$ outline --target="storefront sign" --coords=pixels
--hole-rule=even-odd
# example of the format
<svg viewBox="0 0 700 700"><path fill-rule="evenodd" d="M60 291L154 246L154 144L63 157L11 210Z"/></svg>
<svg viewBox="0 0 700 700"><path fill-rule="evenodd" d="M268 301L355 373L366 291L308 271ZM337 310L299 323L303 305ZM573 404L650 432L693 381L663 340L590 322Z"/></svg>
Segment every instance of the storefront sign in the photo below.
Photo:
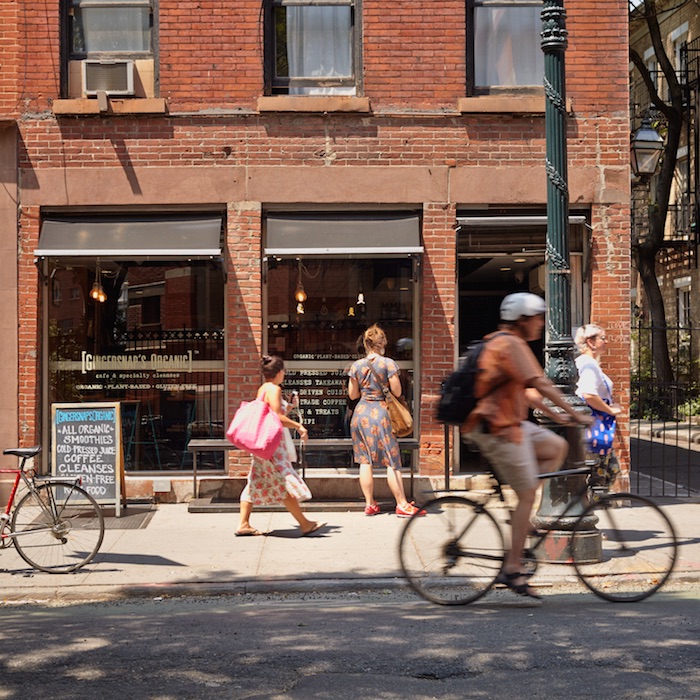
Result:
<svg viewBox="0 0 700 700"><path fill-rule="evenodd" d="M285 394L293 390L299 391L299 404L303 422L307 427L312 438L337 438L350 436L347 420L347 375L345 369L300 370L286 369L284 388Z"/></svg>
<svg viewBox="0 0 700 700"><path fill-rule="evenodd" d="M55 476L69 478L79 476L82 481L82 487L100 503L114 503L117 516L120 512L123 478L123 462L121 412L119 403L82 403L78 404L52 404L52 469Z"/></svg>

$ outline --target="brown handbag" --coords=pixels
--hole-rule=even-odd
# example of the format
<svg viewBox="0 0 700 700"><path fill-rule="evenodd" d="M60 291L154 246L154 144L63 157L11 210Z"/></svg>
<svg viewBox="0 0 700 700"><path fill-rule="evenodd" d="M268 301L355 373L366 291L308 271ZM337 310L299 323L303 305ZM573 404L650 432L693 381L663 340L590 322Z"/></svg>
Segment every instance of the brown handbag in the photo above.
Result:
<svg viewBox="0 0 700 700"><path fill-rule="evenodd" d="M409 435L413 432L413 420L409 409L403 397L395 397L391 392L388 386L384 385L376 371L372 365L372 361L368 360L369 367L375 378L379 384L384 395L393 433L398 437L405 437Z"/></svg>

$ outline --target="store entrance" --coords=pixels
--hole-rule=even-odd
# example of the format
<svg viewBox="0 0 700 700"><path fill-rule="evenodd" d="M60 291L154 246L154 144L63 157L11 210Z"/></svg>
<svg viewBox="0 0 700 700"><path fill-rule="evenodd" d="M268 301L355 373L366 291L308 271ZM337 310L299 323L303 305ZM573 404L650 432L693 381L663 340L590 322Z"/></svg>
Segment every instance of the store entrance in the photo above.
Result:
<svg viewBox="0 0 700 700"><path fill-rule="evenodd" d="M502 300L507 294L524 291L542 295L544 291L540 285L544 268L544 256L540 254L512 256L459 257L459 350L460 356L466 351L472 341L479 339L496 329L499 318L499 308ZM459 444L459 472L479 472L487 469L480 455L466 444ZM543 361L543 340L531 344L533 350L540 360Z"/></svg>
<svg viewBox="0 0 700 700"><path fill-rule="evenodd" d="M502 299L508 294L516 292L529 292L545 297L546 270L545 257L547 220L543 211L525 211L519 212L495 210L494 211L464 212L458 215L458 344L459 355L463 354L471 342L496 329L499 319L499 309ZM573 333L587 315L586 309L587 303L586 261L590 247L586 213L570 214L569 239L569 260L571 275L571 320ZM483 471L487 468L479 454L457 441L453 462L456 474ZM531 344L533 352L544 365L544 338Z"/></svg>

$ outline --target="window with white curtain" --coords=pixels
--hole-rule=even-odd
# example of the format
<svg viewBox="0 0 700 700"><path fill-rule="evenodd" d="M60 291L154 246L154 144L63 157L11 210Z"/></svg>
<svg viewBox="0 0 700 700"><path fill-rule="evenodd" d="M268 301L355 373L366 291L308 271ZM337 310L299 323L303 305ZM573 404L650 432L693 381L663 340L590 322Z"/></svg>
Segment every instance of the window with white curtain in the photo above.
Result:
<svg viewBox="0 0 700 700"><path fill-rule="evenodd" d="M152 5L150 0L71 0L70 23L70 52L72 58L100 55L119 55L150 54L152 50Z"/></svg>
<svg viewBox="0 0 700 700"><path fill-rule="evenodd" d="M541 15L543 3L539 0L468 0L467 12L469 52L470 82L474 92L488 92L493 89L543 86L544 62L540 36L542 28Z"/></svg>
<svg viewBox="0 0 700 700"><path fill-rule="evenodd" d="M270 92L274 94L307 95L357 95L355 29L359 0L307 0L271 0L266 28L267 32L268 63Z"/></svg>

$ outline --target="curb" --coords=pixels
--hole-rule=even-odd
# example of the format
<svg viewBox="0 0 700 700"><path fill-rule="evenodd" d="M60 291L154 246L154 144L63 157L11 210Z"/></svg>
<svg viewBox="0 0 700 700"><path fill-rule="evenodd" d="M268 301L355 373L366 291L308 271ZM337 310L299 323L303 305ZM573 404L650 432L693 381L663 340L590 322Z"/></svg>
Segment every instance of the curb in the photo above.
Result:
<svg viewBox="0 0 700 700"><path fill-rule="evenodd" d="M81 585L61 587L37 587L30 590L19 588L3 590L0 606L54 603L86 603L107 601L196 597L282 595L355 593L384 591L389 592L402 591L415 595L416 601L422 601L403 577L395 576L369 578L295 579L284 579L272 581L248 580L229 582L201 583L186 582L180 583L156 583L121 586ZM573 571L559 576L538 576L531 584L536 588L555 592L575 586L587 591ZM662 592L673 589L674 584L700 585L700 572L673 572ZM502 590L503 586L497 586L492 590Z"/></svg>

